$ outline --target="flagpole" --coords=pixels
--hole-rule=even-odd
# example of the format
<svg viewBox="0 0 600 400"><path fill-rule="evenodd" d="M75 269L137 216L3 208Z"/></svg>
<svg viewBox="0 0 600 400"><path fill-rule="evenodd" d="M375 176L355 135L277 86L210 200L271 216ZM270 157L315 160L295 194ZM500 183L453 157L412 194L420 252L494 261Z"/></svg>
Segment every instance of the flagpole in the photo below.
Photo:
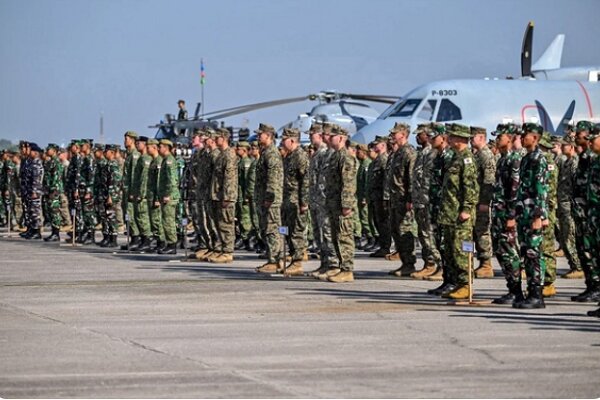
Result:
<svg viewBox="0 0 600 400"><path fill-rule="evenodd" d="M205 107L204 92L205 76L203 58L201 58L201 117L203 120Z"/></svg>

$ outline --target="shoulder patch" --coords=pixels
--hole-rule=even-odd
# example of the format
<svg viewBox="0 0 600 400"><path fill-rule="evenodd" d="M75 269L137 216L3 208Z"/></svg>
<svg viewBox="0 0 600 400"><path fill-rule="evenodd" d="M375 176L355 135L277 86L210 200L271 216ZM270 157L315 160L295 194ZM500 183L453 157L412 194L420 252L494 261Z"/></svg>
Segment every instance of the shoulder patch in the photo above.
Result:
<svg viewBox="0 0 600 400"><path fill-rule="evenodd" d="M468 165L473 163L473 162L472 158L468 157L469 158L466 158L463 160L465 165Z"/></svg>

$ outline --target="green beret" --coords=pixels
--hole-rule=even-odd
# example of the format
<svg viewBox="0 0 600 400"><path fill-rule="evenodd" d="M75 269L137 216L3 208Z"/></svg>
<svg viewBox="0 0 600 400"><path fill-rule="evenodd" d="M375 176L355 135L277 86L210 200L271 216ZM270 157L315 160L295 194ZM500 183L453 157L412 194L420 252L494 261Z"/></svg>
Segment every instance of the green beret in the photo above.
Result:
<svg viewBox="0 0 600 400"><path fill-rule="evenodd" d="M522 126L522 131L521 135L525 135L527 133L532 133L543 134L543 127L540 125L536 123L528 122L530 123L524 123Z"/></svg>
<svg viewBox="0 0 600 400"><path fill-rule="evenodd" d="M470 129L471 135L474 136L478 134L481 134L486 135L487 133L486 129L481 127L473 127L473 125Z"/></svg>
<svg viewBox="0 0 600 400"><path fill-rule="evenodd" d="M456 123L452 123L450 124L446 124L446 130L449 135L459 137L466 138L470 138L471 136L470 128L468 126L461 124Z"/></svg>
<svg viewBox="0 0 600 400"><path fill-rule="evenodd" d="M237 143L237 147L240 148L244 148L248 149L250 146L250 144L246 141L241 141Z"/></svg>
<svg viewBox="0 0 600 400"><path fill-rule="evenodd" d="M404 123L400 123L396 122L394 126L389 132L393 134L393 133L400 132L408 132L410 131L410 127L408 124Z"/></svg>
<svg viewBox="0 0 600 400"><path fill-rule="evenodd" d="M128 131L123 135L126 137L130 137L134 139L136 139L138 138L138 134L136 132L132 131Z"/></svg>
<svg viewBox="0 0 600 400"><path fill-rule="evenodd" d="M159 144L159 140L155 139L150 139L147 141L147 145L157 145Z"/></svg>
<svg viewBox="0 0 600 400"><path fill-rule="evenodd" d="M173 146L173 142L167 139L161 139L159 142L159 144L166 145L172 148Z"/></svg>
<svg viewBox="0 0 600 400"><path fill-rule="evenodd" d="M262 123L260 123L258 129L254 131L255 133L259 134L264 132L265 133L275 134L275 132L276 132L274 127L270 125Z"/></svg>
<svg viewBox="0 0 600 400"><path fill-rule="evenodd" d="M286 139L290 138L295 139L300 139L300 132L298 129L292 128L284 128L282 136L282 139Z"/></svg>

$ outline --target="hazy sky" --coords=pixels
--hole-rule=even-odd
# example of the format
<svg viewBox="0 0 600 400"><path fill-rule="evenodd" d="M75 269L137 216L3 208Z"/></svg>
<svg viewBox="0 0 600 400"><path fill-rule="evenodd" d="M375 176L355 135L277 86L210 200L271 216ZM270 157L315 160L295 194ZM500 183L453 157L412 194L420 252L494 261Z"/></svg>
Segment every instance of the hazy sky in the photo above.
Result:
<svg viewBox="0 0 600 400"><path fill-rule="evenodd" d="M126 129L149 135L155 132L146 126L160 121L165 113L177 113L176 100L186 99L191 114L200 98L200 59L204 58L206 70L205 101L206 111L266 100L304 95L326 88L349 92L400 95L427 81L450 78L472 78L518 76L520 72L520 50L523 32L528 21L535 20L533 59L537 59L557 33L566 33L563 66L600 64L600 0L535 1L429 0L411 1L355 0L333 1L322 0L172 1L111 0L63 1L0 0L0 138L31 140L43 145L51 141L62 143L77 137L98 138L100 113L104 111L105 133L108 142L120 142ZM251 128L263 121L279 126L310 110L313 104L305 102L231 118L226 122L238 125L247 117Z"/></svg>

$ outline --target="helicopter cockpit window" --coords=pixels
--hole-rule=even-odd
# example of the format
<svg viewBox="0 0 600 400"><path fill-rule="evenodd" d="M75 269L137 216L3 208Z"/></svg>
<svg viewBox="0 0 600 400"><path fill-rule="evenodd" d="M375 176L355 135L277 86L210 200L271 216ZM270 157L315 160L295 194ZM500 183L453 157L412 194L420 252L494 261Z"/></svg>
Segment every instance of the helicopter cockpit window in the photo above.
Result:
<svg viewBox="0 0 600 400"><path fill-rule="evenodd" d="M343 103L343 107L348 114L366 117L376 118L381 114L374 109L368 106L360 104L352 103Z"/></svg>
<svg viewBox="0 0 600 400"><path fill-rule="evenodd" d="M447 99L442 99L440 105L436 120L438 122L461 120L462 116L460 108L451 101Z"/></svg>
<svg viewBox="0 0 600 400"><path fill-rule="evenodd" d="M385 118L390 117L410 117L421 103L422 99L406 99L389 108L385 113Z"/></svg>
<svg viewBox="0 0 600 400"><path fill-rule="evenodd" d="M430 99L425 102L422 108L419 112L417 116L418 119L430 121L432 120L437 100Z"/></svg>

